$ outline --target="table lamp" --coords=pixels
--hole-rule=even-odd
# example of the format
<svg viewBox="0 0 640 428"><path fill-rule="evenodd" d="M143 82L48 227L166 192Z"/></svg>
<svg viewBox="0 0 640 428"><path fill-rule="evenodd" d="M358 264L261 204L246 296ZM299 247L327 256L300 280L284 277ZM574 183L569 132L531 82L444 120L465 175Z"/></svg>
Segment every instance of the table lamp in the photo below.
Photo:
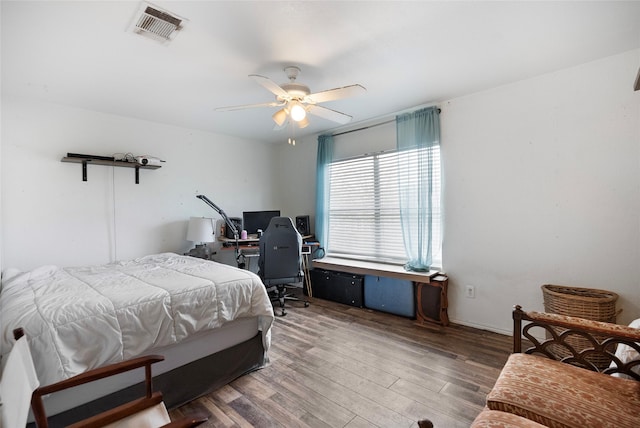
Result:
<svg viewBox="0 0 640 428"><path fill-rule="evenodd" d="M210 242L214 242L215 238L213 219L211 218L195 217L191 217L188 225L187 236L187 240L195 242L196 244L195 248L190 251L188 255L201 258L208 259L210 255L210 251L206 243Z"/></svg>
<svg viewBox="0 0 640 428"><path fill-rule="evenodd" d="M239 248L239 232L236 226L230 219L222 209L210 200L204 195L197 195L196 197L201 200L215 210L224 220L227 226L232 232L234 236L235 242L235 251L236 261L239 268L244 269L245 264L244 261L244 255L240 253Z"/></svg>

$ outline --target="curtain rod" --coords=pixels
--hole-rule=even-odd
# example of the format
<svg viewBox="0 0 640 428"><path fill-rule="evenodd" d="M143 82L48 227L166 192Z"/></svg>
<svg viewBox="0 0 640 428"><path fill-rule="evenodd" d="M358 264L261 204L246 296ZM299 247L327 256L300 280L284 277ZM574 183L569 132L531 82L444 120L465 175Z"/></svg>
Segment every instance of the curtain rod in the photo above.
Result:
<svg viewBox="0 0 640 428"><path fill-rule="evenodd" d="M343 135L354 132L365 130L379 126L390 123L395 122L395 119L391 119L386 121L371 125L355 129L332 134L333 137Z"/></svg>
<svg viewBox="0 0 640 428"><path fill-rule="evenodd" d="M386 121L371 125L351 130L331 134L333 137L343 135L354 132L362 131L365 130L390 123L395 122L395 118ZM439 107L437 110L439 115L441 113L441 109Z"/></svg>

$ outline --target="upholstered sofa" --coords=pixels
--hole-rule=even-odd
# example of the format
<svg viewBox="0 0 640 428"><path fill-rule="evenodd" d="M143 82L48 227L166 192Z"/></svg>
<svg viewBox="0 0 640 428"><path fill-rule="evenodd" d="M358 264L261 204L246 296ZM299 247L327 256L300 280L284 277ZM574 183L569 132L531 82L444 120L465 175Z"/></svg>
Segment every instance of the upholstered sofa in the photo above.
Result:
<svg viewBox="0 0 640 428"><path fill-rule="evenodd" d="M561 428L640 427L640 329L561 315L533 312L525 312L517 305L513 312L514 326L514 351L503 368L495 385L487 396L486 407L471 424L472 428L489 427L550 427Z"/></svg>

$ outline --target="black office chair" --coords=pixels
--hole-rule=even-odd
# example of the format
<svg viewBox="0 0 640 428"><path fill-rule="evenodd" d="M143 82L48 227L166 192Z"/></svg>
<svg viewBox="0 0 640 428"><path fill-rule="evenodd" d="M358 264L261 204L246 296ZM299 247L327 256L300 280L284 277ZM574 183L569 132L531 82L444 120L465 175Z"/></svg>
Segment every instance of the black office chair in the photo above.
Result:
<svg viewBox="0 0 640 428"><path fill-rule="evenodd" d="M268 226L260 238L259 246L260 252L258 274L268 290L274 288L276 293L271 299L272 302L278 300L282 316L286 315L285 306L285 300L302 301L305 307L309 305L308 301L297 298L287 292L287 285L292 286L299 283L301 288L303 278L302 263L302 238L289 217L273 217Z"/></svg>

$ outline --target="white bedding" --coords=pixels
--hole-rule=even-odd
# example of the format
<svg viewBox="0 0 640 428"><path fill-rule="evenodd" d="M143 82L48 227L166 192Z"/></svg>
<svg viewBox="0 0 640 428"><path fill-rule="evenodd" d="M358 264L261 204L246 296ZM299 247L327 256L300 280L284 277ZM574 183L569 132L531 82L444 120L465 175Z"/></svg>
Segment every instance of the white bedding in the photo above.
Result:
<svg viewBox="0 0 640 428"><path fill-rule="evenodd" d="M632 361L640 359L640 354L635 349L628 345L624 344L618 344L616 350L615 355L623 364L627 364ZM640 319L636 319L629 324L629 327L640 329ZM619 373L613 373L612 376L630 379L632 377L625 374ZM640 366L635 366L632 371L640 375ZM610 365L611 368L615 368L617 366L614 360Z"/></svg>
<svg viewBox="0 0 640 428"><path fill-rule="evenodd" d="M41 384L49 384L75 375L90 369L143 354L150 349L175 344L195 333L219 327L232 320L257 315L266 353L270 344L270 328L274 318L272 307L264 286L258 276L249 271L210 261L168 253L162 253L133 260L97 266L64 268L46 266L24 273L13 273L3 278L0 296L0 355L8 353L13 342L12 330L22 326L27 334Z"/></svg>

